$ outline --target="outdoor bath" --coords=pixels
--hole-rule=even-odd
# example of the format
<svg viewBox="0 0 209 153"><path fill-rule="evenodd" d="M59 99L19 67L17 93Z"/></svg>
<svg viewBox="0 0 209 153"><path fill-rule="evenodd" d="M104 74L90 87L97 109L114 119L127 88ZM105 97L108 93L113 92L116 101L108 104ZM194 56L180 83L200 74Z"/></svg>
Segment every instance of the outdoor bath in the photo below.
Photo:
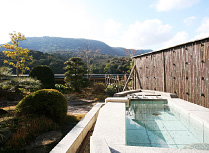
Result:
<svg viewBox="0 0 209 153"><path fill-rule="evenodd" d="M125 97L119 97L124 96L124 93L116 94L117 97L106 98L106 103L100 111L97 120L93 134L91 138L91 152L124 152L128 153L131 152L157 152L161 153L166 152L181 152L185 153L189 152L200 153L209 152L209 109L183 100L178 98L173 94L162 92L144 90L133 93L127 92Z"/></svg>
<svg viewBox="0 0 209 153"><path fill-rule="evenodd" d="M182 112L177 108L170 106L169 105L167 100L155 100L157 99L150 100L144 99L142 100L137 100L131 101L130 106L126 108L126 145L131 146L145 146L150 147L173 148L177 148L181 149L188 148L193 148L200 149L204 150L209 149L209 145L205 144L209 142L208 138L209 130L206 125L202 122L190 116L190 113L186 113Z"/></svg>

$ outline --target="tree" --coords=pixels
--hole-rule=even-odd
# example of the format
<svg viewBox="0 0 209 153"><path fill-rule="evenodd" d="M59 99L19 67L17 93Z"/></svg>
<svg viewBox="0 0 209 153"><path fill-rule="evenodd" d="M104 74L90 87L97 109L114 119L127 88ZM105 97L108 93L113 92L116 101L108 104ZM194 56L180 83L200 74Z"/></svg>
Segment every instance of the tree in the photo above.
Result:
<svg viewBox="0 0 209 153"><path fill-rule="evenodd" d="M12 59L11 61L7 60L4 60L4 63L6 63L16 68L16 72L18 78L19 76L19 70L23 73L27 70L29 70L29 68L26 64L27 59L28 60L32 60L32 56L30 56L28 55L29 51L27 48L23 49L22 47L19 47L19 42L22 41L26 40L25 36L23 34L14 32L9 34L11 39L12 44L6 43L5 45L1 45L0 47L5 47L3 48L10 50L14 50L12 51L3 51L4 54L8 57Z"/></svg>
<svg viewBox="0 0 209 153"><path fill-rule="evenodd" d="M134 65L134 62L133 57L136 52L136 50L134 49L125 49L126 53L126 55L130 56L131 60L130 65L131 70Z"/></svg>
<svg viewBox="0 0 209 153"><path fill-rule="evenodd" d="M119 58L113 58L108 62L110 63L107 63L104 69L104 72L107 74L124 74L128 72L130 68L130 60L128 57L127 59L123 57Z"/></svg>
<svg viewBox="0 0 209 153"><path fill-rule="evenodd" d="M94 51L93 52L91 48L90 50L90 45L88 39L86 43L84 43L84 48L79 50L81 52L81 56L83 56L84 57L86 61L87 71L88 78L89 78L90 66L90 62L92 59L92 62L95 57L96 59L97 53L100 51L98 49ZM93 66L93 63L92 64Z"/></svg>
<svg viewBox="0 0 209 153"><path fill-rule="evenodd" d="M68 65L63 69L67 70L67 72L65 74L66 78L65 76L65 82L71 86L76 92L79 92L80 91L80 87L82 86L84 78L83 77L86 72L86 68L84 67L84 63L83 63L81 58L77 57L73 57L71 58L67 61L64 63Z"/></svg>
<svg viewBox="0 0 209 153"><path fill-rule="evenodd" d="M117 65L110 63L106 64L106 65L104 69L104 72L107 74L118 74L117 67Z"/></svg>

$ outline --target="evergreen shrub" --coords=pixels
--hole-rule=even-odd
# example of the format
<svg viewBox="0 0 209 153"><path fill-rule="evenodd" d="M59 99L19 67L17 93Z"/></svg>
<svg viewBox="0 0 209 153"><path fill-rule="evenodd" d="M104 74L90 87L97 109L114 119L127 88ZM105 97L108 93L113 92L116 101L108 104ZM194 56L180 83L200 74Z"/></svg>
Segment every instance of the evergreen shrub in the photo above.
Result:
<svg viewBox="0 0 209 153"><path fill-rule="evenodd" d="M90 86L90 80L87 78L83 78L81 81L81 86L82 88L86 88L86 87Z"/></svg>
<svg viewBox="0 0 209 153"><path fill-rule="evenodd" d="M65 94L69 93L67 92L71 90L64 85L62 84L55 84L55 89L64 94Z"/></svg>
<svg viewBox="0 0 209 153"><path fill-rule="evenodd" d="M54 74L52 70L49 66L45 65L37 65L39 66L35 66L31 71L29 75L30 77L35 78L41 81L42 85L42 89L52 89L50 88L54 89L55 87L55 83Z"/></svg>
<svg viewBox="0 0 209 153"><path fill-rule="evenodd" d="M106 93L110 96L112 96L117 92L116 88L112 85L108 85L106 89Z"/></svg>
<svg viewBox="0 0 209 153"><path fill-rule="evenodd" d="M64 69L68 72L65 73L65 77L66 76L64 80L65 80L66 84L75 91L78 92L80 92L80 88L85 86L86 78L84 81L84 76L86 72L86 69L83 62L82 63L82 59L78 57L73 57L71 58L67 61L64 63L67 65Z"/></svg>
<svg viewBox="0 0 209 153"><path fill-rule="evenodd" d="M0 83L0 88L4 89L3 90L17 93L32 92L37 90L40 89L41 85L40 81L30 77L26 77L28 78L14 78L4 81Z"/></svg>
<svg viewBox="0 0 209 153"><path fill-rule="evenodd" d="M106 88L104 84L105 83L96 83L95 85L94 83L93 89L93 93L104 93L105 92L105 88Z"/></svg>
<svg viewBox="0 0 209 153"><path fill-rule="evenodd" d="M17 105L16 110L18 114L25 115L32 114L39 115L43 115L50 118L56 122L57 123L63 123L64 119L65 120L67 112L67 102L64 96L59 91L52 89L41 89L23 98Z"/></svg>

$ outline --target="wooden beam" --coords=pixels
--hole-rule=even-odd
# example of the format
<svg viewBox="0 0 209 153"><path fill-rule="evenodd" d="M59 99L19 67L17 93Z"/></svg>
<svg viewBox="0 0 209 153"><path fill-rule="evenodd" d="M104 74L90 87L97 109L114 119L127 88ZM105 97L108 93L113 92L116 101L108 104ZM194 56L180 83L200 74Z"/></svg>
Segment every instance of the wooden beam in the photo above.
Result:
<svg viewBox="0 0 209 153"><path fill-rule="evenodd" d="M135 69L136 65L134 65L128 78L123 89L124 92L126 89L132 74L133 74L133 73Z"/></svg>
<svg viewBox="0 0 209 153"><path fill-rule="evenodd" d="M136 67L135 66L135 71L137 78L137 79L139 83L139 89L143 88L142 87L140 79L139 74Z"/></svg>

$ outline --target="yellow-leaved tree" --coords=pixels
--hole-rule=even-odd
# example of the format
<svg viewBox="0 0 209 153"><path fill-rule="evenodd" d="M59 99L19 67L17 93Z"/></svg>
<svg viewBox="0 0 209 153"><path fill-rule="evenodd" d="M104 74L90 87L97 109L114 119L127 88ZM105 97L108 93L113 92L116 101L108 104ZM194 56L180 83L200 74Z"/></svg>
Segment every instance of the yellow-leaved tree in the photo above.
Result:
<svg viewBox="0 0 209 153"><path fill-rule="evenodd" d="M13 51L3 51L3 53L8 57L12 59L10 60L4 60L4 63L6 63L16 68L16 73L18 78L19 76L19 69L23 74L26 70L30 70L27 64L26 65L26 61L32 61L33 57L28 55L29 51L27 48L23 49L22 47L19 47L19 42L22 41L26 40L25 36L19 32L18 33L14 32L9 34L11 39L12 44L6 43L5 45L1 45L0 47L4 47L6 49L11 50Z"/></svg>

